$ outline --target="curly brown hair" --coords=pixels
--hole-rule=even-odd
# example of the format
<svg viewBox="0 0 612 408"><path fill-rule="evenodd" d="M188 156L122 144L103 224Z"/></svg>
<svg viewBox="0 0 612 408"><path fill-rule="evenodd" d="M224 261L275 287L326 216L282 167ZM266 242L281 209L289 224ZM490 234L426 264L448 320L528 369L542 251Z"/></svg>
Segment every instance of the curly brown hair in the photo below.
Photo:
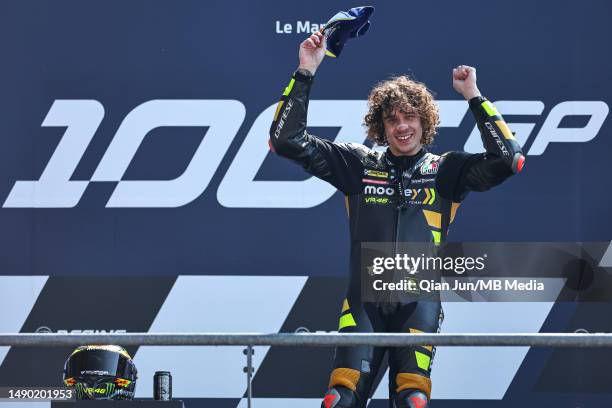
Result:
<svg viewBox="0 0 612 408"><path fill-rule="evenodd" d="M432 144L436 132L436 128L439 124L439 112L432 93L423 83L415 81L406 76L397 76L376 84L370 93L368 99L368 106L369 110L364 119L363 125L367 130L367 138L379 145L387 145L386 135L385 137L383 118L391 114L397 109L403 112L414 112L419 116L423 130L421 141L423 145Z"/></svg>

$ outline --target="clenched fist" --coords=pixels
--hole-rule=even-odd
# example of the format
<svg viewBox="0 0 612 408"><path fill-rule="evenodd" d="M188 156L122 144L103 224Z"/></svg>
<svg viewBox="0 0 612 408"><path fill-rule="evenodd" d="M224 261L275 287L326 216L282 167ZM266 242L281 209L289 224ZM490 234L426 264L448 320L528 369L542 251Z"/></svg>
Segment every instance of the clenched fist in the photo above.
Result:
<svg viewBox="0 0 612 408"><path fill-rule="evenodd" d="M476 84L477 79L476 76L476 68L469 66L461 65L453 69L452 74L453 84L453 88L467 100L480 95L480 92Z"/></svg>

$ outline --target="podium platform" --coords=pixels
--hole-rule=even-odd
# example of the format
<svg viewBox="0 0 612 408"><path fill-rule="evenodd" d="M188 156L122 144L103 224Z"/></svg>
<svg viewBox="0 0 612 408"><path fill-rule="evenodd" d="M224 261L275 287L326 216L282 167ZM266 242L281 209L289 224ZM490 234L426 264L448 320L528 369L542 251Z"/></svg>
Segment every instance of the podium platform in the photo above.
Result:
<svg viewBox="0 0 612 408"><path fill-rule="evenodd" d="M66 402L51 402L51 408L110 408L108 407L117 408L185 408L183 401L179 400L165 401L158 401L151 399L147 400L117 401L111 400L81 400Z"/></svg>

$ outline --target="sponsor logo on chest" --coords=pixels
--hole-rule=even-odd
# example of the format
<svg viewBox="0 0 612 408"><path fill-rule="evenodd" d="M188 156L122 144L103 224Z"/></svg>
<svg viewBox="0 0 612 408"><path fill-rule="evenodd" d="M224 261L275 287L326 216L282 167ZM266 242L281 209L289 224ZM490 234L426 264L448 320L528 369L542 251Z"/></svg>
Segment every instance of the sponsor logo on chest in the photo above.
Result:
<svg viewBox="0 0 612 408"><path fill-rule="evenodd" d="M363 188L363 195L389 197L395 195L395 189L391 184L389 180L389 172L370 169L364 169L364 174L366 177L362 178ZM374 200L377 197L366 197L366 203L375 203L381 204L381 203L385 204L389 201L388 199L383 202Z"/></svg>
<svg viewBox="0 0 612 408"><path fill-rule="evenodd" d="M365 196L364 201L367 204L372 204L385 205L390 203L391 201L389 197Z"/></svg>
<svg viewBox="0 0 612 408"><path fill-rule="evenodd" d="M428 175L437 174L439 165L438 162L425 162L427 163L423 163L420 167L420 173L423 175Z"/></svg>
<svg viewBox="0 0 612 408"><path fill-rule="evenodd" d="M362 181L363 183L367 183L381 185L389 185L389 183L387 180L371 179L364 178Z"/></svg>
<svg viewBox="0 0 612 408"><path fill-rule="evenodd" d="M387 179L390 173L386 172L377 170L369 169L364 169L364 175L366 176L378 178Z"/></svg>
<svg viewBox="0 0 612 408"><path fill-rule="evenodd" d="M364 195L370 195L389 196L393 196L395 193L395 189L389 186L367 185L365 185L363 191Z"/></svg>
<svg viewBox="0 0 612 408"><path fill-rule="evenodd" d="M406 197L408 204L417 205L433 205L436 200L436 193L434 188L426 188L410 189L404 189L404 196Z"/></svg>

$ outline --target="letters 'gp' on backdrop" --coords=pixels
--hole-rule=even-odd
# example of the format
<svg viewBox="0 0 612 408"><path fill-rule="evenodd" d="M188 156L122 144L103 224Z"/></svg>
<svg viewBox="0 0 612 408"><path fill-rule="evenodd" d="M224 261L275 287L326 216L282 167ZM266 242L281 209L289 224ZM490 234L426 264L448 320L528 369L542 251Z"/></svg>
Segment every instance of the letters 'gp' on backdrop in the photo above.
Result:
<svg viewBox="0 0 612 408"><path fill-rule="evenodd" d="M0 7L0 36L3 40L0 81L0 270L3 275L56 279L114 276L122 283L130 276L176 280L177 275L269 275L318 278L346 277L348 253L347 221L342 196L324 183L308 177L300 168L267 152L267 134L274 106L297 65L298 42L337 11L355 5L344 2L144 2L33 2L5 1ZM431 150L436 153L452 150L480 151L480 144L468 106L451 87L451 69L458 64L477 66L480 91L497 105L523 145L527 159L523 173L485 194L472 193L461 207L451 231L451 240L478 241L609 241L611 228L608 156L611 150L609 109L612 90L609 79L610 6L606 1L548 2L520 1L457 6L456 2L377 2L371 30L364 38L349 42L339 60L326 59L316 75L309 118L312 132L336 140L362 142L365 136L361 125L367 93L376 82L395 74L409 73L435 91L442 114L442 125ZM13 331L39 328L31 315ZM93 327L77 322L71 328L58 323L51 330ZM168 292L160 291L160 305ZM206 330L209 326L184 328Z"/></svg>

